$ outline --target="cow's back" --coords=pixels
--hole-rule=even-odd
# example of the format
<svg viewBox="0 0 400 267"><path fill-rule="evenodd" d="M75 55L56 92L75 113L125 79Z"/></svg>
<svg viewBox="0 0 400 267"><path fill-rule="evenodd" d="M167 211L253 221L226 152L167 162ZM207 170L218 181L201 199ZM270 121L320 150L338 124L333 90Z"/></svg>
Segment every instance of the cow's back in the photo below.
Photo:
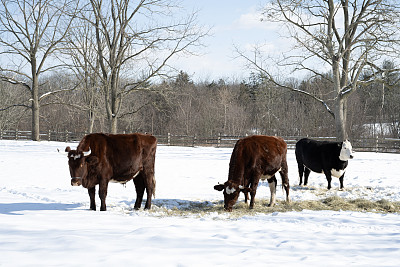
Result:
<svg viewBox="0 0 400 267"><path fill-rule="evenodd" d="M155 137L151 135L140 134L136 133L132 134L112 134L94 133L88 135L83 138L78 147L85 150L91 150L91 155L98 157L103 169L102 171L107 171L111 172L112 179L118 179L128 177L135 173L132 172L143 168L143 162L149 159L154 164L155 153L157 142Z"/></svg>
<svg viewBox="0 0 400 267"><path fill-rule="evenodd" d="M306 138L303 138L296 143L295 153L297 162L304 165L310 169L316 172L322 172L323 169L328 169L335 165L339 162L340 145L338 142L320 141L310 139Z"/></svg>
<svg viewBox="0 0 400 267"><path fill-rule="evenodd" d="M243 177L245 170L255 170L263 174L271 169L279 169L281 165L282 161L286 161L287 147L286 143L282 138L270 136L255 135L238 140L231 155L230 164L229 175L228 179L234 179L238 177Z"/></svg>

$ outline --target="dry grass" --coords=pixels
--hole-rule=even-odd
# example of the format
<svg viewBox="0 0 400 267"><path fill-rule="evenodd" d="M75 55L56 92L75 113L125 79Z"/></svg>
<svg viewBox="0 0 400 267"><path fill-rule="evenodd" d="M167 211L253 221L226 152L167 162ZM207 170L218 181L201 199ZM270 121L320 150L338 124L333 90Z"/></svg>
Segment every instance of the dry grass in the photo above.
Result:
<svg viewBox="0 0 400 267"><path fill-rule="evenodd" d="M348 211L386 213L396 213L400 212L400 202L392 202L385 200L373 201L362 199L349 200L335 196L319 200L294 201L287 203L284 201L278 201L274 207L268 207L268 200L262 200L256 201L254 209L250 210L244 202L238 202L234 207L232 213L227 213L223 208L223 201L213 202L195 202L189 201L183 206L176 206L172 209L168 209L164 207L158 207L149 212L157 216L163 216L202 217L214 213L227 215L231 218L237 218L245 216L260 214L267 214L277 212L284 212L310 210L318 211L327 210L340 211L338 210Z"/></svg>

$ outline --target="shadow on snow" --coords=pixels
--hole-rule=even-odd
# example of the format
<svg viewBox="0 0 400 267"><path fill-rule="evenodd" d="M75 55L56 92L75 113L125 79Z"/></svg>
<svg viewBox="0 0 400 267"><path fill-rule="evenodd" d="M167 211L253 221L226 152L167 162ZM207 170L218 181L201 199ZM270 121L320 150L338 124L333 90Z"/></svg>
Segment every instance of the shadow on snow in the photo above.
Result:
<svg viewBox="0 0 400 267"><path fill-rule="evenodd" d="M25 211L65 211L74 209L81 206L80 204L74 204L52 203L29 203L24 202L20 203L0 203L0 214L9 215L23 215L22 212Z"/></svg>

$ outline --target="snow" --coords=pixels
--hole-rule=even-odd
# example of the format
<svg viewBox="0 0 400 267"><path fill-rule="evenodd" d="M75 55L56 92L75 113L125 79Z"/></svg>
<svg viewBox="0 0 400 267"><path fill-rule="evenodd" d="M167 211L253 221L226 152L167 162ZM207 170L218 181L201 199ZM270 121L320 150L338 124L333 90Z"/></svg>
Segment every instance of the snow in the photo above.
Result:
<svg viewBox="0 0 400 267"><path fill-rule="evenodd" d="M157 188L152 211L134 210L135 194L133 183L109 185L106 212L90 211L87 190L81 187L71 187L66 155L57 154L57 148L63 151L67 145L77 147L75 143L14 141L2 141L0 147L0 266L219 266L260 266L285 264L289 266L398 266L400 262L400 215L375 213L343 211L328 211L276 212L269 214L248 215L238 218L226 213L214 212L196 216L170 216L164 209L179 209L198 202L223 200L222 193L214 190L213 185L226 182L230 155L233 149L223 148L201 147L196 148L159 146L157 150L156 163ZM288 150L289 177L291 187L290 194L292 201L319 199L335 195L343 198L400 201L399 169L400 155L363 152L355 153L355 158L350 161L344 180L345 191L338 191L339 181L333 177L332 190L326 191L327 181L322 174L311 173L308 187L298 187L297 167L293 150ZM256 202L270 197L268 184L263 182L257 191ZM277 199L284 200L283 190L277 190ZM278 189L282 185L278 176Z"/></svg>

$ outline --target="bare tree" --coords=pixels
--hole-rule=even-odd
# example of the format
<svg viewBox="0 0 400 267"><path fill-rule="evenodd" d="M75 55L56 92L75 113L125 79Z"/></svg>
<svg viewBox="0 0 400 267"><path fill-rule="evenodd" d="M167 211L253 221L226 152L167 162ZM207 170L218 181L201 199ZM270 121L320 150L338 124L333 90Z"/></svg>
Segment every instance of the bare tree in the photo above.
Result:
<svg viewBox="0 0 400 267"><path fill-rule="evenodd" d="M306 71L312 74L312 77L319 76L331 84L333 101L333 108L328 105L328 97L322 98L309 92L283 84L272 71L267 68L261 54L253 58L241 52L241 56L245 57L252 66L265 75L276 84L291 90L307 95L322 104L335 120L336 135L337 139L342 140L348 137L346 125L347 113L347 98L363 83L367 83L380 78L383 71L374 63L380 61L384 56L388 57L398 55L400 16L400 8L397 0L342 0L338 1L332 0L271 0L263 10L263 20L281 23L287 27L288 36L295 41L295 50L288 52L276 64L287 69L291 66L290 71ZM372 69L370 79L361 81L360 76L366 68ZM323 75L330 69L331 75ZM396 70L384 70L388 73Z"/></svg>
<svg viewBox="0 0 400 267"><path fill-rule="evenodd" d="M19 103L24 103L23 94L23 90L25 89L20 86L15 86L11 84L4 82L0 82L0 100L1 98L0 105L0 131L5 129L9 129L12 127L18 127L18 123L25 114L27 110L25 109L21 109Z"/></svg>
<svg viewBox="0 0 400 267"><path fill-rule="evenodd" d="M45 73L59 67L55 62L50 60L51 56L58 50L68 32L70 26L73 18L67 11L71 6L77 8L80 2L69 0L62 0L58 1L48 0L1 0L0 5L0 55L4 58L0 68L1 74L0 78L4 81L24 86L29 94L29 98L21 105L32 110L32 140L36 141L40 139L39 123L40 107L40 101L49 96L49 92L40 92L40 77Z"/></svg>
<svg viewBox="0 0 400 267"><path fill-rule="evenodd" d="M93 132L95 119L101 115L101 106L100 102L101 94L99 91L100 85L100 79L99 77L100 69L98 57L96 49L97 45L96 38L96 31L92 24L89 23L85 20L76 20L68 36L66 46L69 47L62 52L67 55L66 60L66 64L71 66L71 68L77 79L81 81L79 88L82 92L82 99L81 103L67 103L67 105L71 105L80 109L86 112L87 120L88 124L87 129L89 133Z"/></svg>
<svg viewBox="0 0 400 267"><path fill-rule="evenodd" d="M175 20L173 11L178 7L173 6L174 0L142 0L138 1L122 0L103 1L99 0L90 0L91 6L91 11L94 16L93 20L86 18L96 29L97 54L100 67L100 78L105 100L105 108L109 122L109 130L112 134L118 131L118 119L126 115L123 111L123 102L126 95L139 90L147 89L149 80L159 75L173 56L189 51L188 48L199 44L199 41L204 34L201 28L196 26L196 13L192 13L186 18L180 21ZM129 78L130 82L122 82Z"/></svg>

